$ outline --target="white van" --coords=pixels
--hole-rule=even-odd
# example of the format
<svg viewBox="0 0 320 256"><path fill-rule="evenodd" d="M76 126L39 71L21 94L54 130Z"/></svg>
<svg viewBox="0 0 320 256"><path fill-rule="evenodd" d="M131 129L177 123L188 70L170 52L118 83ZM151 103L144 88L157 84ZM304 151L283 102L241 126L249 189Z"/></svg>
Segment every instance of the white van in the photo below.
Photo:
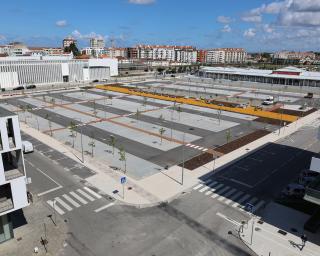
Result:
<svg viewBox="0 0 320 256"><path fill-rule="evenodd" d="M23 153L30 153L34 151L34 149L32 143L28 141L22 141L22 145Z"/></svg>
<svg viewBox="0 0 320 256"><path fill-rule="evenodd" d="M262 104L265 105L273 105L274 103L274 97L273 96L269 96L268 98L264 100Z"/></svg>

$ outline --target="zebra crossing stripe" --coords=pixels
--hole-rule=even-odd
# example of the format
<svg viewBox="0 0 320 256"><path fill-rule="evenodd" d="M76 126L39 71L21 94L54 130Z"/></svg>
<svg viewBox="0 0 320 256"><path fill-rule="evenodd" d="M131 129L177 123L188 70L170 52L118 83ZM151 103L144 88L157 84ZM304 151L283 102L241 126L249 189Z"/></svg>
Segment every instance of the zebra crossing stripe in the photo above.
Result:
<svg viewBox="0 0 320 256"><path fill-rule="evenodd" d="M215 193L210 197L215 198L221 195L225 192L231 187L228 186L224 188L217 193Z"/></svg>
<svg viewBox="0 0 320 256"><path fill-rule="evenodd" d="M201 147L197 149L201 150L204 149L202 148L204 147Z"/></svg>
<svg viewBox="0 0 320 256"><path fill-rule="evenodd" d="M198 191L201 193L211 188L212 188L212 186L218 182L215 181L211 182L209 185L208 182L206 184L208 185L206 186L200 190Z"/></svg>
<svg viewBox="0 0 320 256"><path fill-rule="evenodd" d="M196 190L204 186L205 185L209 184L209 183L213 180L209 179L204 182L199 184L195 187L192 189Z"/></svg>
<svg viewBox="0 0 320 256"><path fill-rule="evenodd" d="M87 204L87 201L85 200L77 194L75 192L71 191L70 194L80 202L83 204Z"/></svg>
<svg viewBox="0 0 320 256"><path fill-rule="evenodd" d="M190 145L191 148L194 148L196 146L194 145Z"/></svg>
<svg viewBox="0 0 320 256"><path fill-rule="evenodd" d="M190 146L192 144L189 143L187 144L186 145L186 146Z"/></svg>
<svg viewBox="0 0 320 256"><path fill-rule="evenodd" d="M209 149L205 148L202 150L203 152L208 151L208 150Z"/></svg>
<svg viewBox="0 0 320 256"><path fill-rule="evenodd" d="M247 194L245 195L241 198L240 199L240 200L232 205L232 207L236 207L241 204L246 200L252 196L248 194Z"/></svg>
<svg viewBox="0 0 320 256"><path fill-rule="evenodd" d="M205 185L202 184L198 184L197 186L192 189L196 190L202 187L203 186Z"/></svg>
<svg viewBox="0 0 320 256"><path fill-rule="evenodd" d="M91 201L94 201L95 199L82 190L81 189L77 189L78 192L85 197Z"/></svg>
<svg viewBox="0 0 320 256"><path fill-rule="evenodd" d="M97 193L89 188L88 187L84 187L85 190L97 198L100 199L103 197Z"/></svg>
<svg viewBox="0 0 320 256"><path fill-rule="evenodd" d="M196 149L197 149L200 147L198 146L193 147Z"/></svg>
<svg viewBox="0 0 320 256"><path fill-rule="evenodd" d="M258 211L265 203L266 202L262 200L260 201L259 202L254 208L254 212Z"/></svg>
<svg viewBox="0 0 320 256"><path fill-rule="evenodd" d="M69 211L72 211L73 208L71 207L66 203L58 197L56 197L55 200L66 209Z"/></svg>
<svg viewBox="0 0 320 256"><path fill-rule="evenodd" d="M253 198L249 201L246 203L253 205L254 205L255 202L258 201L258 198L255 197ZM241 211L245 211L244 207L245 209L245 205L239 205L241 206L237 206L239 207Z"/></svg>
<svg viewBox="0 0 320 256"><path fill-rule="evenodd" d="M63 199L65 199L69 202L75 207L77 208L80 207L80 204L79 204L70 197L68 195L65 194L61 196L65 198Z"/></svg>
<svg viewBox="0 0 320 256"><path fill-rule="evenodd" d="M65 213L61 208L54 203L53 202L52 200L48 200L47 203L57 212L61 215L64 215Z"/></svg>
<svg viewBox="0 0 320 256"><path fill-rule="evenodd" d="M215 181L213 182L212 183L208 185L211 189L205 193L206 196L212 194L213 193L212 189L219 184L218 183L218 182Z"/></svg>
<svg viewBox="0 0 320 256"><path fill-rule="evenodd" d="M218 199L218 201L222 201L235 192L237 190L234 188L232 189L223 196L220 196Z"/></svg>
<svg viewBox="0 0 320 256"><path fill-rule="evenodd" d="M240 197L243 193L242 191L239 191L229 199L225 201L225 204L229 205L232 201L234 203L235 200Z"/></svg>

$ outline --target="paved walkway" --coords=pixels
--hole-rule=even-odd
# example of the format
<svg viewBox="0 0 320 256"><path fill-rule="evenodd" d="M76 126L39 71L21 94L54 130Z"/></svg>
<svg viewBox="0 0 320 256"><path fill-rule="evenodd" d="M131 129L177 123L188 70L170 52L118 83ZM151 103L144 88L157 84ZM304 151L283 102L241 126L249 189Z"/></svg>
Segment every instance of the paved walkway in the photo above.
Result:
<svg viewBox="0 0 320 256"><path fill-rule="evenodd" d="M239 233L240 237L245 244L259 256L313 256L320 255L320 246L316 245L320 243L318 234L312 234L303 230L303 225L309 216L302 213L275 203L271 203L264 211L269 215L274 215L266 220L260 222L258 218L254 217L241 227L239 224ZM304 233L308 239L304 246L300 237ZM293 226L296 231L295 234L292 230ZM279 231L286 232L281 234ZM290 215L290 219L286 217Z"/></svg>
<svg viewBox="0 0 320 256"><path fill-rule="evenodd" d="M15 238L2 244L1 245L0 256L36 255L40 256L45 255L49 256L52 255L59 255L59 251L63 248L65 239L66 239L67 229L66 225L57 213L56 218L52 215L52 219L46 216L54 214L46 207L45 207L41 201L37 201L30 206L23 209L24 216L26 219L27 224L24 224L14 229ZM46 245L47 252L41 242L41 238L46 239L48 243ZM39 249L37 254L33 254L35 246ZM53 221L56 221L56 227Z"/></svg>
<svg viewBox="0 0 320 256"><path fill-rule="evenodd" d="M190 189L194 186L199 183L199 178L221 167L224 167L254 151L267 143L274 142L287 136L293 133L303 126L314 121L320 117L320 111L318 111L300 119L296 122L288 125L280 130L268 135L253 142L192 171L185 169L182 173L182 168L178 166L174 166L168 169L138 181L131 178L127 177L128 182L125 186L125 194L124 199L122 193L122 186L120 183L120 178L125 175L121 172L115 171L108 167L106 162L101 162L89 156L85 156L85 161L84 165L96 172L94 176L87 178L87 182L96 187L105 193L123 202L140 207L151 206L164 201L169 201L177 197L185 191ZM80 153L53 138L23 124L21 124L22 131L40 140L44 143L52 147L71 158L79 162L79 158L75 157ZM114 193L116 189L119 193Z"/></svg>

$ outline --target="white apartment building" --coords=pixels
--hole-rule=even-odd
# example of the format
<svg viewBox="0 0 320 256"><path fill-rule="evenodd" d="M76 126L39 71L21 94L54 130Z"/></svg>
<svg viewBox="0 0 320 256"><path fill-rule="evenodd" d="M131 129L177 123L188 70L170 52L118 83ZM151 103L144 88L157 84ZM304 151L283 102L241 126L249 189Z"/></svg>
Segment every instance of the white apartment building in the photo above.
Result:
<svg viewBox="0 0 320 256"><path fill-rule="evenodd" d="M81 50L82 54L84 54L90 56L98 57L104 54L106 54L107 51L103 48L98 48L86 47Z"/></svg>
<svg viewBox="0 0 320 256"><path fill-rule="evenodd" d="M227 64L242 63L246 61L247 53L243 48L220 48L216 49L208 50L207 53L206 61L207 63L216 64Z"/></svg>
<svg viewBox="0 0 320 256"><path fill-rule="evenodd" d="M63 57L50 57L43 56L45 57L26 57L22 58L14 57L10 57L0 58L0 89L11 89L23 85L34 84L39 85L54 84L66 82L84 82L88 81L110 79L111 76L118 76L118 61L115 59L87 59L83 60L69 59L69 56Z"/></svg>
<svg viewBox="0 0 320 256"><path fill-rule="evenodd" d="M75 44L75 45L77 44L77 40L71 37L66 37L68 38L63 39L63 45L62 43L63 49L70 46L71 44Z"/></svg>
<svg viewBox="0 0 320 256"><path fill-rule="evenodd" d="M20 131L18 116L11 113L3 109L0 109L0 155L1 153L0 162L0 243L13 238L13 230L11 222L11 217L10 213L23 208L29 205L27 195L26 180L26 176Z"/></svg>
<svg viewBox="0 0 320 256"><path fill-rule="evenodd" d="M14 42L7 45L1 46L0 49L0 54L6 54L9 56L21 56L26 55L30 53L30 51L27 46L22 43L18 42Z"/></svg>
<svg viewBox="0 0 320 256"><path fill-rule="evenodd" d="M185 63L193 63L197 62L197 53L196 49L190 46L171 46L149 45L139 45L135 48L137 48L137 55L138 59L153 60L160 60L173 61Z"/></svg>
<svg viewBox="0 0 320 256"><path fill-rule="evenodd" d="M90 47L93 48L103 48L105 47L105 43L104 39L100 38L91 38L90 41Z"/></svg>
<svg viewBox="0 0 320 256"><path fill-rule="evenodd" d="M123 58L128 58L128 48L119 48L109 47L111 48L106 48L105 50L107 55L109 56L107 57L114 58L120 57Z"/></svg>

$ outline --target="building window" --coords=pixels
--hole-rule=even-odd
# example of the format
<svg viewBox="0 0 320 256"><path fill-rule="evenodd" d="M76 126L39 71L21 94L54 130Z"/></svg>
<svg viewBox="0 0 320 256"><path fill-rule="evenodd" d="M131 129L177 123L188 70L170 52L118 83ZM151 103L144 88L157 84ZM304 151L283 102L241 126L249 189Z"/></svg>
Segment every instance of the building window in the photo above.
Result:
<svg viewBox="0 0 320 256"><path fill-rule="evenodd" d="M12 118L8 118L6 123L8 136L9 142L9 147L11 148L15 148L16 146L14 133L13 122Z"/></svg>
<svg viewBox="0 0 320 256"><path fill-rule="evenodd" d="M22 160L21 149L17 150L6 152L1 153L2 160L5 177L7 181L13 179L20 177L24 175L24 170Z"/></svg>

